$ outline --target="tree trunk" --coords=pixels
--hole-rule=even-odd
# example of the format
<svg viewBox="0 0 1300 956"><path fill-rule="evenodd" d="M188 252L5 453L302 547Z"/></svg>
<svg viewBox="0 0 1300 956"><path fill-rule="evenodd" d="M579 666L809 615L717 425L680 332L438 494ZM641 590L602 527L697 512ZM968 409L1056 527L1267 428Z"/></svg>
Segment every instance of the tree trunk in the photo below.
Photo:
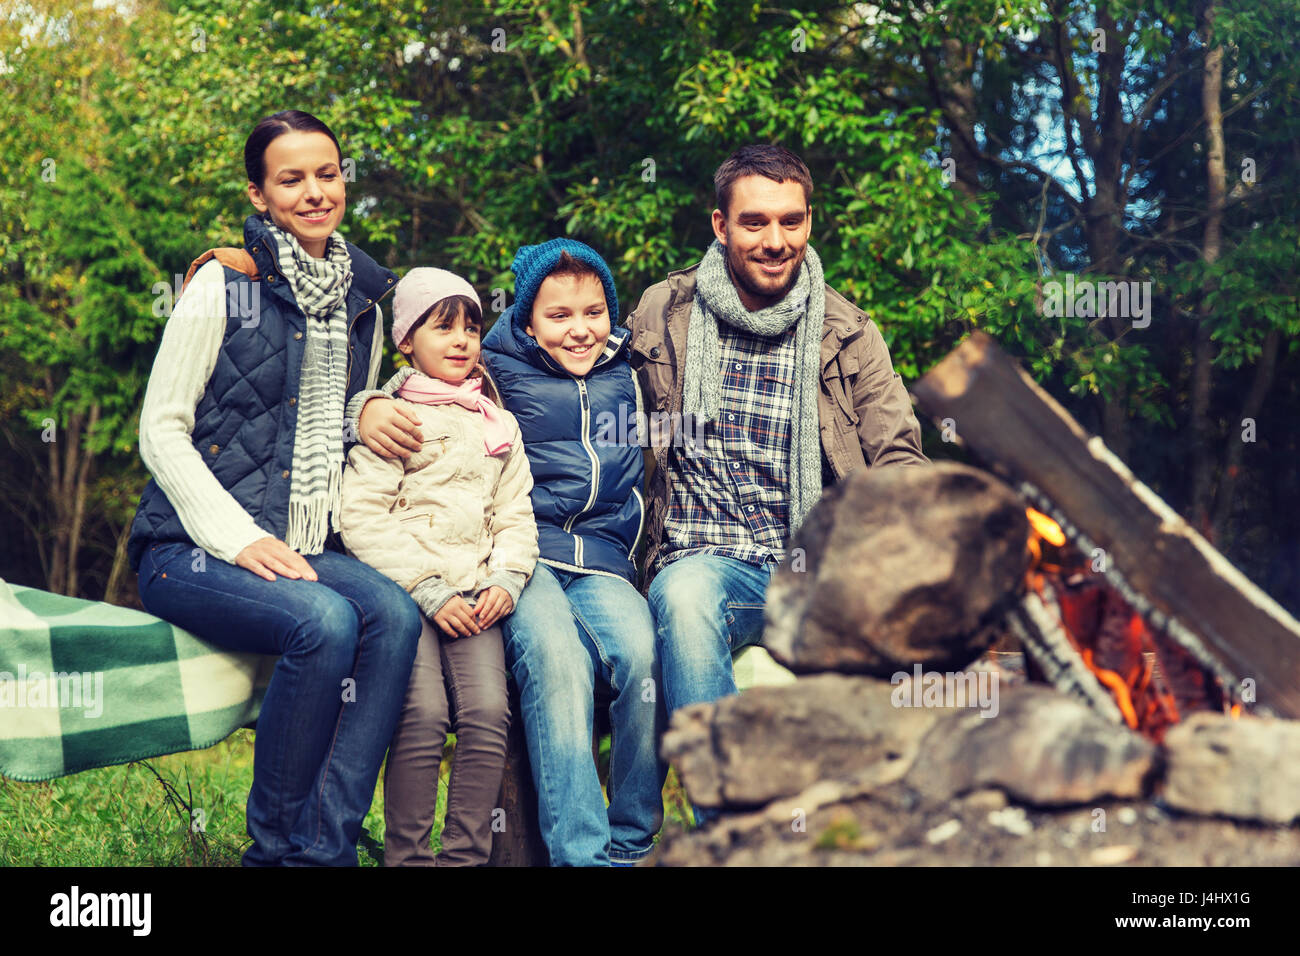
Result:
<svg viewBox="0 0 1300 956"><path fill-rule="evenodd" d="M1195 444L1190 511L1193 525L1213 541L1215 529L1210 522L1211 488L1214 456L1211 450L1212 439L1209 407L1213 384L1214 345L1211 336L1211 318L1208 298L1214 284L1207 282L1199 309L1195 341L1191 404L1191 425ZM1211 43L1215 8L1211 3L1204 13L1202 27L1208 49L1202 76L1203 117L1207 128L1207 148L1208 206L1201 256L1207 265L1213 265L1220 257L1223 212L1226 194L1226 174L1221 104L1223 48Z"/></svg>
<svg viewBox="0 0 1300 956"><path fill-rule="evenodd" d="M104 595L102 599L105 603L121 605L120 594L125 581L129 576L129 571L127 555L127 545L132 524L132 518L127 518L116 538L113 561L106 585Z"/></svg>
<svg viewBox="0 0 1300 956"><path fill-rule="evenodd" d="M1230 424L1229 435L1223 471L1215 498L1212 527L1221 538L1226 536L1232 512L1233 498L1239 472L1244 455L1245 443L1236 429L1240 427L1240 420ZM1275 377L1276 363L1281 341L1281 331L1274 327L1266 335L1260 356L1257 362L1251 388L1242 407L1241 419L1257 419Z"/></svg>
<svg viewBox="0 0 1300 956"><path fill-rule="evenodd" d="M1097 117L1094 121L1082 86L1071 67L1069 37L1064 29L1057 32L1057 59L1061 74L1062 110L1065 114L1066 144L1084 202L1084 235L1088 243L1088 259L1097 278L1116 276L1124 270L1126 233L1123 218L1127 201L1125 190L1125 112L1118 93L1122 91L1126 43L1113 16L1099 9L1097 25L1105 37L1105 48L1097 54ZM1101 397L1101 437L1118 457L1128 460L1128 381L1117 381ZM1113 315L1095 325L1097 335L1105 341L1117 341L1130 330L1132 317ZM1088 196L1082 164L1074 153L1083 153L1092 164L1092 196Z"/></svg>
<svg viewBox="0 0 1300 956"><path fill-rule="evenodd" d="M979 188L979 154L976 148L974 127L976 114L975 95L972 74L973 52L956 39L946 37L942 43L943 55L943 66L939 76L944 112L955 128L950 139L952 158L955 164L956 187L968 197L975 196Z"/></svg>
<svg viewBox="0 0 1300 956"><path fill-rule="evenodd" d="M100 404L94 403L91 408L89 420L85 431L76 436L78 461L72 490L72 512L68 537L68 550L67 595L78 596L78 563L82 532L85 522L85 508L89 487L89 479L94 457L88 450L80 447L83 435L87 437L93 433L100 416Z"/></svg>

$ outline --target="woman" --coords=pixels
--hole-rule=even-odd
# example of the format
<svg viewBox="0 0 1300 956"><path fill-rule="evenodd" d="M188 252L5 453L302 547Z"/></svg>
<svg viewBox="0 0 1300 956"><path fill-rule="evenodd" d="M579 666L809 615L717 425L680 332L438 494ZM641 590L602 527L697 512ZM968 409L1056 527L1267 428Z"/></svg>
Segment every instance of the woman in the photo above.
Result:
<svg viewBox="0 0 1300 956"><path fill-rule="evenodd" d="M253 843L242 858L245 865L356 865L356 842L404 698L421 625L418 608L400 585L343 552L336 535L345 438L357 430L345 417L346 402L376 384L383 332L378 303L395 288L396 276L336 234L345 209L340 147L333 133L311 114L284 110L260 121L244 145L249 198L258 213L245 222L245 248L257 271L211 259L196 270L167 323L141 411L140 454L153 476L142 496L127 545L143 603L150 612L228 650L280 655L259 714L246 824Z"/></svg>

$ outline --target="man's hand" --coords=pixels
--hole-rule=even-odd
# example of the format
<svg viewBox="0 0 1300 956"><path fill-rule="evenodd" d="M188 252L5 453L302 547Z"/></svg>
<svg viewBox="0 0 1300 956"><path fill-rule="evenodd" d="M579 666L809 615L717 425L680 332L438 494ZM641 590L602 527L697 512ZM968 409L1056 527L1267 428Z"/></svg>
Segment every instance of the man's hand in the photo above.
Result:
<svg viewBox="0 0 1300 956"><path fill-rule="evenodd" d="M434 616L433 621L449 636L453 638L469 636L480 633L482 629L476 621L473 609L457 594L446 602Z"/></svg>
<svg viewBox="0 0 1300 956"><path fill-rule="evenodd" d="M499 620L512 612L514 605L509 593L503 588L499 586L492 586L479 593L477 607L475 611L480 627L484 629L490 628Z"/></svg>
<svg viewBox="0 0 1300 956"><path fill-rule="evenodd" d="M304 557L278 538L268 536L257 540L240 551L234 560L236 564L249 570L270 581L275 581L277 573L287 578L317 581L317 574Z"/></svg>
<svg viewBox="0 0 1300 956"><path fill-rule="evenodd" d="M421 420L408 412L391 399L372 398L365 403L358 422L358 434L366 446L376 454L387 459L407 458L422 446L422 435L417 426L421 425Z"/></svg>

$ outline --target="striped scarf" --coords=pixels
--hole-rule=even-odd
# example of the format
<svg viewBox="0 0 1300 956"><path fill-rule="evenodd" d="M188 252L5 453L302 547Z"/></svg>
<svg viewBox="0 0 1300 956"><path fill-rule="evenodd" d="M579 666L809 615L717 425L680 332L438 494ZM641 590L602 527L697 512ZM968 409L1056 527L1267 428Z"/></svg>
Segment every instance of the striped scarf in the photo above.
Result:
<svg viewBox="0 0 1300 956"><path fill-rule="evenodd" d="M279 265L306 319L306 337L301 369L291 475L287 545L302 554L313 555L323 552L328 521L337 532L343 460L343 422L345 405L348 345L346 298L352 279L350 253L338 233L329 236L325 258L319 260L309 255L294 236L268 221L267 226L277 245Z"/></svg>

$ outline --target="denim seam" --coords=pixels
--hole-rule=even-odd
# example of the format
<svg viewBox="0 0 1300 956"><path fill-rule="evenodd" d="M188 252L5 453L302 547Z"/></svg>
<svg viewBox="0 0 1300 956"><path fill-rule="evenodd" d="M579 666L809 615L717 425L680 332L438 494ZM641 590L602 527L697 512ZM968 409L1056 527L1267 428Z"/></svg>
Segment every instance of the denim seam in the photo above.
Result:
<svg viewBox="0 0 1300 956"><path fill-rule="evenodd" d="M611 860L618 860L622 862L637 862L646 858L653 852L655 844L652 837L650 846L644 850L635 854L631 854L624 852L616 852L611 849L609 855Z"/></svg>
<svg viewBox="0 0 1300 956"><path fill-rule="evenodd" d="M541 824L540 815L540 803L550 795L551 789L547 782L549 777L544 747L539 747L535 756L531 752L532 748L527 746L530 738L525 729L525 745L529 753L530 760L533 770L535 786L538 791L539 813L539 828ZM549 863L553 853L549 838L554 835L543 832L542 836L547 849ZM521 696L521 718L526 729L528 724L522 713L523 709L523 701ZM525 663L525 674L527 679L531 680L531 675ZM524 663L524 659L520 658L517 663ZM552 825L556 822L552 819Z"/></svg>
<svg viewBox="0 0 1300 956"><path fill-rule="evenodd" d="M321 784L316 796L317 808L316 835L312 843L304 852L310 852L320 843L323 824L322 815L323 794L326 786L338 737L347 704L341 701L335 728L320 772ZM358 613L359 626L357 652L351 676L355 680L362 657L367 626L364 609L350 597L340 594ZM364 829L364 819L362 825Z"/></svg>
<svg viewBox="0 0 1300 956"><path fill-rule="evenodd" d="M576 622L588 636L595 648L608 677L612 693L617 696L618 688L614 686L614 669L612 663L608 658L602 644L595 631L585 620L577 607L570 602L571 611Z"/></svg>
<svg viewBox="0 0 1300 956"><path fill-rule="evenodd" d="M619 697L619 690L615 683L615 671L613 665L607 658L603 647L594 630L585 620L576 606L570 600L570 607L576 622L588 636L596 650L601 662L610 687L612 696L611 703ZM613 741L614 727L611 719L610 780L614 779L614 756ZM589 734L594 733L595 703L593 697L593 723L589 730ZM611 803L613 793L612 784L607 784ZM593 695L595 681L593 676ZM607 857L609 853L609 848L607 844Z"/></svg>

